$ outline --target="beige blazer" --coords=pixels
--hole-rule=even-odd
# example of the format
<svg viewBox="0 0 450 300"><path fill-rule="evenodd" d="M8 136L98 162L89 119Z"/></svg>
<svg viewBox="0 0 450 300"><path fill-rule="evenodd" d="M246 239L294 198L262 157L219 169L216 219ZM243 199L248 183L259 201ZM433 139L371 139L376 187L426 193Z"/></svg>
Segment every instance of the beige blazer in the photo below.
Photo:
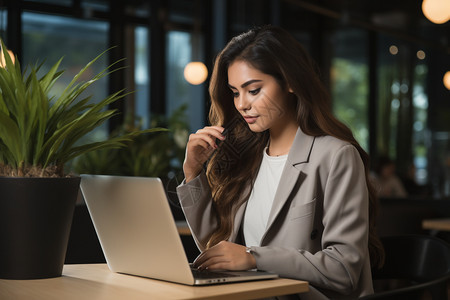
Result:
<svg viewBox="0 0 450 300"><path fill-rule="evenodd" d="M267 228L259 246L251 247L258 269L275 272L284 277L305 280L309 282L311 286L332 299L354 299L373 292L368 246L368 194L363 163L356 148L350 144L330 136L318 137L307 136L299 128L288 156L275 197L269 217ZM200 250L204 250L207 240L217 226L217 221L211 211L211 192L204 172L187 184L182 183L177 190L182 207L196 243ZM228 241L244 244L240 228L246 208L245 202L237 211L234 220L234 229ZM300 299L322 299L302 294Z"/></svg>

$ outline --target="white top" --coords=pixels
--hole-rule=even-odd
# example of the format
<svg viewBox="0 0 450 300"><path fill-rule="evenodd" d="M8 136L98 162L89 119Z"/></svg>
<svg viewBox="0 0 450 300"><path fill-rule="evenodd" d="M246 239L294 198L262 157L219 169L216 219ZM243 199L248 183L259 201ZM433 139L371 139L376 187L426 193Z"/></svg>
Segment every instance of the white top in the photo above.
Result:
<svg viewBox="0 0 450 300"><path fill-rule="evenodd" d="M267 148L265 148L263 157L259 171L250 196L248 201L244 218L243 231L246 243L246 246L259 246L262 237L266 229L269 216L275 195L288 155L276 156L269 156L267 153Z"/></svg>

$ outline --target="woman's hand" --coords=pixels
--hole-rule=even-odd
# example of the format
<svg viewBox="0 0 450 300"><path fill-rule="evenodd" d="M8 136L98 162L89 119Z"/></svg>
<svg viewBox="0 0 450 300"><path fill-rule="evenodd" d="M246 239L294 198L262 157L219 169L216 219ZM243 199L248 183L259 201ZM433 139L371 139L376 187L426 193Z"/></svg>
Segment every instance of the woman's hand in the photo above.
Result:
<svg viewBox="0 0 450 300"><path fill-rule="evenodd" d="M252 254L246 252L246 247L244 246L226 241L221 241L221 242L205 251L200 254L193 263L193 266L199 268L200 270L205 269L215 270L219 269L224 270L247 270L256 268L256 261Z"/></svg>
<svg viewBox="0 0 450 300"><path fill-rule="evenodd" d="M224 140L225 138L222 134L224 128L219 126L210 126L199 130L195 133L190 135L187 145L186 150L185 160L183 164L183 169L186 181L187 183L194 178L199 174L202 169L203 165L211 155L215 149L217 149L216 139Z"/></svg>

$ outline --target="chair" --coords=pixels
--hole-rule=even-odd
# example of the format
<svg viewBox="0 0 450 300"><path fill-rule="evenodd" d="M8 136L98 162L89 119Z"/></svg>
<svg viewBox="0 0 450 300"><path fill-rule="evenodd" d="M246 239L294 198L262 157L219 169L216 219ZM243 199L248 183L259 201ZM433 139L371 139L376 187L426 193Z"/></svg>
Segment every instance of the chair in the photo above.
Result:
<svg viewBox="0 0 450 300"><path fill-rule="evenodd" d="M386 282L405 282L408 284L383 291L379 291L375 290L375 294L365 296L360 298L361 300L378 299L393 299L397 300L406 299L410 300L415 299L421 299L444 300L448 299L447 284L450 277L450 245L444 241L432 236L422 235L404 235L400 236L381 237L385 249L386 257L384 266L380 269L374 269L372 272L375 286L378 280L383 280Z"/></svg>

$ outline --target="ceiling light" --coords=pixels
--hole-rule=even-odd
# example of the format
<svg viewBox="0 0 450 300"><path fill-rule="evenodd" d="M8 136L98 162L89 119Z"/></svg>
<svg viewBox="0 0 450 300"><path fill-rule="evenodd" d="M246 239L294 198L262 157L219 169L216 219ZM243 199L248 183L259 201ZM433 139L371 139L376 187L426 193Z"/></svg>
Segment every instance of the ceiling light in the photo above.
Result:
<svg viewBox="0 0 450 300"><path fill-rule="evenodd" d="M186 66L184 70L184 76L186 80L190 83L194 85L198 85L204 82L206 79L208 75L208 71L206 66L201 62L191 62L186 65Z"/></svg>
<svg viewBox="0 0 450 300"><path fill-rule="evenodd" d="M443 79L444 86L449 90L450 90L450 71L447 71L444 76Z"/></svg>
<svg viewBox="0 0 450 300"><path fill-rule="evenodd" d="M450 1L448 0L423 0L422 5L422 11L426 18L430 20L432 22L438 24L442 24L450 20Z"/></svg>
<svg viewBox="0 0 450 300"><path fill-rule="evenodd" d="M389 48L389 52L393 55L399 54L398 53L398 47L394 45L391 45Z"/></svg>
<svg viewBox="0 0 450 300"><path fill-rule="evenodd" d="M416 55L418 59L422 60L425 59L426 55L424 51L422 50L418 50L420 51L417 51Z"/></svg>

